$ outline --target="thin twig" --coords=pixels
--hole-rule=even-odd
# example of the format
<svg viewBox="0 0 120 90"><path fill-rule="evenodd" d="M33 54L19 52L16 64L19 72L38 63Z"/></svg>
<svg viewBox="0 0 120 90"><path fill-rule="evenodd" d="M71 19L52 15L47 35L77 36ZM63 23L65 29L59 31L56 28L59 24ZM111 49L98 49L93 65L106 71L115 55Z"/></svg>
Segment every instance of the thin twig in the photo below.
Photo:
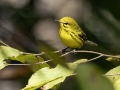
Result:
<svg viewBox="0 0 120 90"><path fill-rule="evenodd" d="M27 55L31 54L36 56L40 56L45 54L45 52L42 52L37 54L31 53L23 52L21 53ZM63 50L59 50L52 52L53 53L58 53L62 51Z"/></svg>
<svg viewBox="0 0 120 90"><path fill-rule="evenodd" d="M62 50L58 50L53 52L51 53L58 53L62 52Z"/></svg>
<svg viewBox="0 0 120 90"><path fill-rule="evenodd" d="M94 58L90 59L87 61L85 62L89 62L97 59L104 56L102 55L100 55Z"/></svg>
<svg viewBox="0 0 120 90"><path fill-rule="evenodd" d="M0 39L0 43L1 43L6 46L10 46L8 45L2 41Z"/></svg>
<svg viewBox="0 0 120 90"><path fill-rule="evenodd" d="M107 57L111 57L120 58L120 55L113 55L105 54L93 51L83 50L76 50L78 51L74 50L73 53L79 53L77 52L81 53L80 52L84 53L88 53L100 55Z"/></svg>
<svg viewBox="0 0 120 90"><path fill-rule="evenodd" d="M102 53L97 52L93 51L83 50L76 50L78 51L74 50L75 53L81 52L82 53L89 53L101 55Z"/></svg>
<svg viewBox="0 0 120 90"><path fill-rule="evenodd" d="M61 55L60 57L66 56L67 55L71 53L74 53L74 50L67 52L66 53Z"/></svg>
<svg viewBox="0 0 120 90"><path fill-rule="evenodd" d="M22 54L27 55L31 54L36 56L40 56L45 54L45 52L43 52L36 54L32 53L22 52Z"/></svg>
<svg viewBox="0 0 120 90"><path fill-rule="evenodd" d="M24 66L32 65L34 64L6 64L9 65L13 66L20 65L18 66L24 65L22 66L26 65ZM36 64L41 64L46 63L51 61L52 59L49 60L41 62L33 63Z"/></svg>
<svg viewBox="0 0 120 90"><path fill-rule="evenodd" d="M109 57L120 58L120 55L115 55L117 56L106 54L105 54L93 51L83 50L79 50L75 51L77 50L71 50L73 51L66 52L66 53L61 55L60 57L66 56L67 55L71 53L88 53L100 55L98 56L93 58L88 60L88 61L85 62L89 62L97 59L101 57ZM45 52L39 53L41 54L35 54L31 53L21 52L24 54L30 54L38 56L45 54ZM45 63L52 61L52 59L49 60L41 62L34 63L34 64L38 64ZM7 64L10 65L32 65L30 64ZM53 52L51 53L58 53L62 51L60 50L58 50Z"/></svg>

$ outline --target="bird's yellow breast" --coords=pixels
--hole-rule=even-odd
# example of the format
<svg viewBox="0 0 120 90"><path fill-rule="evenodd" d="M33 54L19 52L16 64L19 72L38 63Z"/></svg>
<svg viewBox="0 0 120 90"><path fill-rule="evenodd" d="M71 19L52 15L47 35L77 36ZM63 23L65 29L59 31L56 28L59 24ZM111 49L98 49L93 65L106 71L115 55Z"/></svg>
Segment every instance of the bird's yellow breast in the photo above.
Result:
<svg viewBox="0 0 120 90"><path fill-rule="evenodd" d="M79 39L72 33L64 29L60 29L59 34L62 41L67 47L74 48L81 48L83 45L83 41L82 41Z"/></svg>

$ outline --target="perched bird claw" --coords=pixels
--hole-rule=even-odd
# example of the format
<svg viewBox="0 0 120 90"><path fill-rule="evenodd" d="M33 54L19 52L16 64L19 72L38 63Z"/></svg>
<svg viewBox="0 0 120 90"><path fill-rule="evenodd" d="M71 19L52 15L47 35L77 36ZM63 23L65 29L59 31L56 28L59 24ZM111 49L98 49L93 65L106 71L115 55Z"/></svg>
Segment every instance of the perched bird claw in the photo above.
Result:
<svg viewBox="0 0 120 90"><path fill-rule="evenodd" d="M63 48L62 53L65 54L66 52L65 48L64 50Z"/></svg>
<svg viewBox="0 0 120 90"><path fill-rule="evenodd" d="M62 53L65 54L66 52L70 52L66 50L70 47L68 47L64 49L63 48Z"/></svg>

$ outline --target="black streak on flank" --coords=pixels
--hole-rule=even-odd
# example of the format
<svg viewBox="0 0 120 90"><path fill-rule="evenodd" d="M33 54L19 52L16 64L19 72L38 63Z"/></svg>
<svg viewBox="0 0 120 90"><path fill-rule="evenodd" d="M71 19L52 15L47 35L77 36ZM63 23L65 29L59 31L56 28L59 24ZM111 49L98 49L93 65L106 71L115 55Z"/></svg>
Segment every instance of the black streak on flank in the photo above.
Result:
<svg viewBox="0 0 120 90"><path fill-rule="evenodd" d="M70 35L75 41L81 45L81 43L80 42L76 40L77 39L73 37L71 33Z"/></svg>
<svg viewBox="0 0 120 90"><path fill-rule="evenodd" d="M85 42L87 40L87 36L86 35L82 33L83 34L78 34L80 38L81 37Z"/></svg>
<svg viewBox="0 0 120 90"><path fill-rule="evenodd" d="M75 36L76 37L82 41L84 42L84 39L79 37L79 35L77 35L73 32L72 32Z"/></svg>

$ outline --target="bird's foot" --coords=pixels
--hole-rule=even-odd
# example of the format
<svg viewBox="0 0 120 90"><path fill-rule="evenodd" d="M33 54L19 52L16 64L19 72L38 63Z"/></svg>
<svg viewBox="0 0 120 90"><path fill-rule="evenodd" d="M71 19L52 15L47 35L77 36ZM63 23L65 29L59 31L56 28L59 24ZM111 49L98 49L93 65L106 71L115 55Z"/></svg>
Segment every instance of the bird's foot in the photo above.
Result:
<svg viewBox="0 0 120 90"><path fill-rule="evenodd" d="M70 47L68 47L64 49L63 48L62 53L65 54L66 52L70 52L66 50Z"/></svg>
<svg viewBox="0 0 120 90"><path fill-rule="evenodd" d="M74 51L78 50L78 48L74 49L69 51L70 50L66 50L70 47L68 47L64 49L63 48L62 53L65 54L66 52L70 52L76 54L78 53Z"/></svg>

